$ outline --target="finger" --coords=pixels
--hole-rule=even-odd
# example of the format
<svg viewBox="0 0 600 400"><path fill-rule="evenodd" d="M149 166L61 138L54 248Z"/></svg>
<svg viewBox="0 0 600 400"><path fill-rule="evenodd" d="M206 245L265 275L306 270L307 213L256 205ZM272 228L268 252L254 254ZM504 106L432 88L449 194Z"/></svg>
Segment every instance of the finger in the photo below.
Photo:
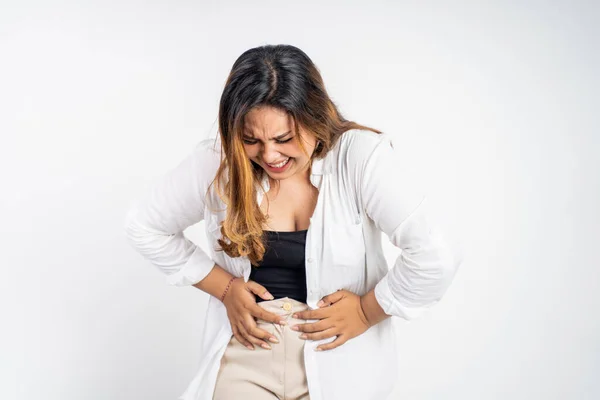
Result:
<svg viewBox="0 0 600 400"><path fill-rule="evenodd" d="M345 296L345 294L342 289L331 294L324 296L317 304L317 306L322 307L329 306L334 303L335 303L340 300Z"/></svg>
<svg viewBox="0 0 600 400"><path fill-rule="evenodd" d="M312 310L306 310L293 314L292 318L308 320L321 319L325 318L331 315L331 311L327 307L323 308L320 308Z"/></svg>
<svg viewBox="0 0 600 400"><path fill-rule="evenodd" d="M319 332L311 333L303 333L300 337L300 338L308 340L317 340L329 338L336 336L338 332L335 328L330 328Z"/></svg>
<svg viewBox="0 0 600 400"><path fill-rule="evenodd" d="M252 316L265 321L273 323L282 325L286 325L285 319L281 316L277 314L266 311L265 309L257 305L252 305L249 309Z"/></svg>
<svg viewBox="0 0 600 400"><path fill-rule="evenodd" d="M303 332L316 332L325 330L331 328L336 327L330 321L326 320L322 320L312 323L304 323L291 326L292 330Z"/></svg>
<svg viewBox="0 0 600 400"><path fill-rule="evenodd" d="M260 338L266 341L269 341L275 343L279 343L279 342L275 336L274 336L269 332L265 330L258 327L257 327L250 330L250 334L251 334L255 337Z"/></svg>
<svg viewBox="0 0 600 400"><path fill-rule="evenodd" d="M252 350L254 350L254 348L249 341L247 341L236 327L233 327L232 329L234 337L243 345L249 349Z"/></svg>
<svg viewBox="0 0 600 400"><path fill-rule="evenodd" d="M259 337L254 336L251 332L258 328L255 321L251 315L247 314L247 316L243 320L244 330L246 333L246 339L252 343L266 349L271 349L270 345Z"/></svg>
<svg viewBox="0 0 600 400"><path fill-rule="evenodd" d="M275 298L269 293L265 287L259 284L254 281L249 281L247 282L247 286L251 291L251 292L266 300L271 300Z"/></svg>
<svg viewBox="0 0 600 400"><path fill-rule="evenodd" d="M322 345L318 346L315 350L315 351L319 351L330 350L335 348L345 343L346 341L343 335L338 335L336 339L333 341L329 343Z"/></svg>
<svg viewBox="0 0 600 400"><path fill-rule="evenodd" d="M264 342L257 338L256 338L250 334L249 333L247 329L241 325L239 327L240 332L244 339L250 343L252 345L262 346L260 345ZM253 349L254 351L254 346Z"/></svg>

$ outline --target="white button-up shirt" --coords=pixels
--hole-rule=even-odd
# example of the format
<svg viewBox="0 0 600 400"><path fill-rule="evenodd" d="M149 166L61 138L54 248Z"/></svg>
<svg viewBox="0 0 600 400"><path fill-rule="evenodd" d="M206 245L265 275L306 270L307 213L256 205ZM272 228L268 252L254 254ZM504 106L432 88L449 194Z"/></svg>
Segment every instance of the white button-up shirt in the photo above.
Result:
<svg viewBox="0 0 600 400"><path fill-rule="evenodd" d="M346 131L325 158L313 162L310 179L319 192L317 202L306 237L306 269L307 303L312 310L321 298L342 288L362 296L374 288L377 301L387 314L409 320L414 319L440 300L450 284L460 263L458 252L450 246L425 210L426 196L411 189L396 168L397 155L389 135L358 129ZM247 257L230 257L217 249L221 223L225 217L226 207L211 185L220 162L220 142L210 138L203 141L178 165L154 183L150 191L129 210L125 224L126 237L136 250L164 272L168 284L180 286L194 285L208 275L215 263L234 275L248 280L252 268ZM390 317L336 348L319 352L313 351L319 344L332 342L335 338L305 341L304 360L311 400L383 400L391 393L397 378L396 334ZM233 334L223 302L210 295L205 315L200 368L180 400L211 400L221 359ZM185 228L204 219L210 247L207 252L186 238L182 232ZM385 233L394 245L402 249L392 268L388 268L381 246L381 232ZM262 201L262 190L257 190L257 203ZM268 179L263 179L262 186L268 191Z"/></svg>

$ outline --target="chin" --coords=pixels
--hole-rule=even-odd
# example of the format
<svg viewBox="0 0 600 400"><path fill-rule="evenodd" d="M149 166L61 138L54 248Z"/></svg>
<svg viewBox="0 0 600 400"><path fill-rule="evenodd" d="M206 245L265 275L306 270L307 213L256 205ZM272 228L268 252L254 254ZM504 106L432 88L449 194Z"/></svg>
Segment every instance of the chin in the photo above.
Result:
<svg viewBox="0 0 600 400"><path fill-rule="evenodd" d="M265 170L265 171L272 179L277 180L282 180L287 178L293 175L295 173L292 171L286 171L286 173L284 174L275 174Z"/></svg>

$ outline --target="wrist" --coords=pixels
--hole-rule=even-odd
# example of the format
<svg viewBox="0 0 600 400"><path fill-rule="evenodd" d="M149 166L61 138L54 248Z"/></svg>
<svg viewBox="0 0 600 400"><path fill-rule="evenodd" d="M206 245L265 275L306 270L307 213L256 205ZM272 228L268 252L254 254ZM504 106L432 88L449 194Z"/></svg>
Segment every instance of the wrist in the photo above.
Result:
<svg viewBox="0 0 600 400"><path fill-rule="evenodd" d="M364 314L370 327L390 317L390 315L386 314L379 304L375 296L374 290L370 290L366 295L360 297L360 304Z"/></svg>
<svg viewBox="0 0 600 400"><path fill-rule="evenodd" d="M361 314L361 318L369 328L374 325L372 324L370 320L365 311L366 307L366 305L364 303L364 296L360 296L359 298L360 310Z"/></svg>
<svg viewBox="0 0 600 400"><path fill-rule="evenodd" d="M235 276L232 276L229 280L227 284L220 297L221 302L224 302L224 300L232 285L235 279L239 278Z"/></svg>

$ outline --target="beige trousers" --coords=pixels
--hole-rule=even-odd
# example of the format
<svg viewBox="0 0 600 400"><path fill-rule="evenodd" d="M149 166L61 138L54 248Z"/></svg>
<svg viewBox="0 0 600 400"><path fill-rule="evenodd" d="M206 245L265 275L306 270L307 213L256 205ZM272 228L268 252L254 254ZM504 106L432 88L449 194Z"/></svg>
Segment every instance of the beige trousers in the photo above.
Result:
<svg viewBox="0 0 600 400"><path fill-rule="evenodd" d="M291 326L296 324L305 323L306 320L292 318L293 313L309 309L308 305L291 298L285 297L256 303L267 311L281 315L288 323L283 326L259 319L255 320L258 327L267 331L277 338L279 343L268 342L272 348L268 350L254 344L255 350L250 350L243 345L232 335L221 361L216 383L213 400L310 400L308 392L304 361L304 347L305 339L298 338L302 332L291 330Z"/></svg>

